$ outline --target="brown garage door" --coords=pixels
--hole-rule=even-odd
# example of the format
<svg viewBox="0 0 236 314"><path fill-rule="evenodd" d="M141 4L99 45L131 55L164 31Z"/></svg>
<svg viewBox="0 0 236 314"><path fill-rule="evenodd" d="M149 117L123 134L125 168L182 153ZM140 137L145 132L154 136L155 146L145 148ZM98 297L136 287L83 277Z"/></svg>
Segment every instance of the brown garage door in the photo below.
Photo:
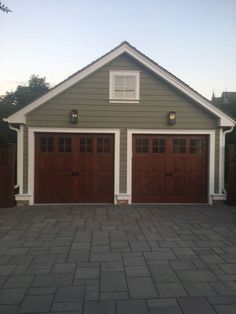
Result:
<svg viewBox="0 0 236 314"><path fill-rule="evenodd" d="M114 137L110 134L73 134L37 133L35 136L36 149L35 166L35 203L71 203L86 202L113 203L114 191Z"/></svg>
<svg viewBox="0 0 236 314"><path fill-rule="evenodd" d="M142 135L134 135L133 138L132 178L132 202L137 203L152 203L161 202L180 203L184 202L197 203L207 202L207 182L208 140L207 136L196 136Z"/></svg>

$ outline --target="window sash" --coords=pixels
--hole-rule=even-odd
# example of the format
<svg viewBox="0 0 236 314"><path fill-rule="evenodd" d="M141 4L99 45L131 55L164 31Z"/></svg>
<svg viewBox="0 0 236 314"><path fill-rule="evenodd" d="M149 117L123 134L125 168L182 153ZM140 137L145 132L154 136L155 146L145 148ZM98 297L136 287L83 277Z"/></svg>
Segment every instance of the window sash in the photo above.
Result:
<svg viewBox="0 0 236 314"><path fill-rule="evenodd" d="M113 100L138 100L139 96L139 78L138 73L112 73L111 71L110 76L111 83L110 86L110 99Z"/></svg>

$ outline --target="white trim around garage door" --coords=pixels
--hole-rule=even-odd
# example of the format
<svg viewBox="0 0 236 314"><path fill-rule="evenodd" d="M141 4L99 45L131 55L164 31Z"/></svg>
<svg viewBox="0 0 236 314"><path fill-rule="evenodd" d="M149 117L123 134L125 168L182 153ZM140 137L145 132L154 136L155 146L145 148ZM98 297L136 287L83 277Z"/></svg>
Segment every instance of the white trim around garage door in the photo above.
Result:
<svg viewBox="0 0 236 314"><path fill-rule="evenodd" d="M28 148L29 146L28 153L28 195L30 195L29 204L32 205L34 204L34 198L35 176L35 133L87 133L102 134L106 133L110 134L114 134L114 202L116 205L117 199L119 192L119 184L120 162L120 129L85 129L87 128L82 129L60 128L29 127L28 130Z"/></svg>
<svg viewBox="0 0 236 314"><path fill-rule="evenodd" d="M194 130L188 129L184 130L184 129L179 130L151 129L128 129L127 132L127 195L130 195L129 199L129 203L132 203L132 140L133 134L163 134L176 135L209 135L209 148L208 181L208 203L212 205L212 196L214 193L215 171L215 130Z"/></svg>

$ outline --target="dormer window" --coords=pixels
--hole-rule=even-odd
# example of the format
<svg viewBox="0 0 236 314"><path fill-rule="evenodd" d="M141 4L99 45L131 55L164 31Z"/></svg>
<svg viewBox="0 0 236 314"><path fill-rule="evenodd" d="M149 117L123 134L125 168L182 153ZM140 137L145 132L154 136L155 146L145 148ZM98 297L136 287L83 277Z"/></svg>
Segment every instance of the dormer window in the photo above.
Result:
<svg viewBox="0 0 236 314"><path fill-rule="evenodd" d="M109 96L110 102L139 102L139 72L137 71L110 71L110 82Z"/></svg>

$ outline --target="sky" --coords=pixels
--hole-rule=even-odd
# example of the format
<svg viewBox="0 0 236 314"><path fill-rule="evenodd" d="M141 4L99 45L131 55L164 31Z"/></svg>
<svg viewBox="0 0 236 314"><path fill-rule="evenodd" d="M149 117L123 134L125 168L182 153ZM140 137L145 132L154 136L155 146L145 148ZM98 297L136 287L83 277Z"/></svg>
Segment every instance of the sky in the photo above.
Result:
<svg viewBox="0 0 236 314"><path fill-rule="evenodd" d="M0 96L7 91L15 90L16 86L26 84L30 76L34 74L44 77L51 87L60 82L72 74L109 51L125 40L207 98L211 99L213 91L216 96L220 96L223 91L236 91L236 0L112 0L2 0L4 4L14 11L6 15L0 10Z"/></svg>

